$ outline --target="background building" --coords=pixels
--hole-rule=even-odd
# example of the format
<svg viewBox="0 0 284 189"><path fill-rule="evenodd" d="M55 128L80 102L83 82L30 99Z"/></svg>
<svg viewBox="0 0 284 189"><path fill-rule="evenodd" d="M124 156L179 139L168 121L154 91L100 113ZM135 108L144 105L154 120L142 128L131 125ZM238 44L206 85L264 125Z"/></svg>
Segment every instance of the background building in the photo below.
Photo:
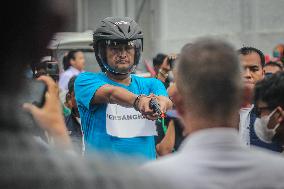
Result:
<svg viewBox="0 0 284 189"><path fill-rule="evenodd" d="M66 31L81 32L88 30L92 30L98 26L100 20L109 16L128 16L134 18L141 26L145 35L144 58L150 59L158 52L162 52L166 53L173 52L178 52L184 44L193 40L198 37L206 35L214 36L228 39L238 48L244 45L249 46L254 46L261 49L267 54L271 54L274 46L279 43L284 43L284 18L282 13L284 6L284 0L189 0L73 0L72 8L72 22L69 23Z"/></svg>

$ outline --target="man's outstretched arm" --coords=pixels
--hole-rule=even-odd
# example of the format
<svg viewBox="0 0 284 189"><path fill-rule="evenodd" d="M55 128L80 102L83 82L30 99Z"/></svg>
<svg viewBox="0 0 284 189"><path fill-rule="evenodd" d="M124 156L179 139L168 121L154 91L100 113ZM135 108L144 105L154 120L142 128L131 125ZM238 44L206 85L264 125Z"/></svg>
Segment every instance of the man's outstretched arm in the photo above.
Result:
<svg viewBox="0 0 284 189"><path fill-rule="evenodd" d="M150 96L141 95L139 96L123 88L107 84L105 84L97 90L91 101L92 104L108 103L117 104L126 107L136 107L146 118L154 120L158 118L158 117L149 106L151 98Z"/></svg>

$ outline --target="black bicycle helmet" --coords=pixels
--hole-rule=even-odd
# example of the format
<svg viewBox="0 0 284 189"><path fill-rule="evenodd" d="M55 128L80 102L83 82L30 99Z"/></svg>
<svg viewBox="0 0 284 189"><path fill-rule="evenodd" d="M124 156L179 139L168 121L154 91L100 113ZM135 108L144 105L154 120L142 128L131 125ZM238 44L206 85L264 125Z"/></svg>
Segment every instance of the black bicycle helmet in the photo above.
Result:
<svg viewBox="0 0 284 189"><path fill-rule="evenodd" d="M133 19L126 17L121 18L117 17L108 17L101 21L100 25L95 31L93 35L93 47L95 52L96 58L103 72L108 71L116 75L125 75L129 73L134 71L136 67L140 60L141 54L142 49L143 51L143 33L139 26ZM130 68L128 72L122 73L115 70L108 65L106 58L106 47L111 41L124 42L131 42L134 46L135 50L134 65Z"/></svg>

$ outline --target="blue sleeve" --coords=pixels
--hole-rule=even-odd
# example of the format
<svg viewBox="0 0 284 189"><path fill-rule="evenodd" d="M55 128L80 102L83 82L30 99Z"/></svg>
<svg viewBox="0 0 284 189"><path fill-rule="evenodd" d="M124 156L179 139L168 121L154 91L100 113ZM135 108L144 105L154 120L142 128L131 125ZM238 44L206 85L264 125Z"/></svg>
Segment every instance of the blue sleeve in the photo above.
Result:
<svg viewBox="0 0 284 189"><path fill-rule="evenodd" d="M107 84L102 78L99 74L90 73L84 72L86 73L82 73L76 78L75 83L75 97L78 104L79 105L83 105L85 108L90 109L91 107L91 101L97 90L102 86L106 84Z"/></svg>
<svg viewBox="0 0 284 189"><path fill-rule="evenodd" d="M151 85L150 84L152 93L158 96L164 96L168 97L167 91L163 83L159 80L155 78L151 78L151 83L150 81Z"/></svg>

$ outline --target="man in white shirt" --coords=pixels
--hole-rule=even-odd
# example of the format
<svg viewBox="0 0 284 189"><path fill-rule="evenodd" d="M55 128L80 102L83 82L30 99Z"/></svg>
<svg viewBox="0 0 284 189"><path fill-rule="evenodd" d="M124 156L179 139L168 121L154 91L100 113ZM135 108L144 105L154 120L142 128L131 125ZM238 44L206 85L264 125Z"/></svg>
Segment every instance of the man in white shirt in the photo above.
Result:
<svg viewBox="0 0 284 189"><path fill-rule="evenodd" d="M241 106L240 112L240 117L239 128L241 139L244 143L248 145L252 145L264 148L272 151L279 152L283 151L282 145L277 141L273 141L270 143L265 142L259 139L255 132L255 128L256 110L254 106L252 96L253 98L253 92L255 88L255 84L260 81L264 78L264 71L263 67L265 63L265 59L264 55L260 50L253 47L243 47L238 50L239 57L242 68L243 66L242 72L242 76L244 84L244 99Z"/></svg>
<svg viewBox="0 0 284 189"><path fill-rule="evenodd" d="M70 67L66 70L60 75L59 84L60 89L64 91L68 91L68 83L71 78L72 77L77 75L83 71L85 66L85 60L83 52L82 52L78 50L73 50L68 53L67 57L69 64Z"/></svg>
<svg viewBox="0 0 284 189"><path fill-rule="evenodd" d="M240 62L241 66L243 67L242 72L242 77L244 84L244 97L243 101L241 105L240 114L240 118L239 127L241 139L246 145L250 145L251 144L250 137L250 132L251 112L253 108L252 100L254 87L256 83L257 82L263 79L264 75L263 66L265 63L265 59L264 55L260 50L253 47L242 47L242 48L238 50ZM253 123L255 121L252 121L252 125Z"/></svg>
<svg viewBox="0 0 284 189"><path fill-rule="evenodd" d="M166 182L175 186L175 188L200 188L204 189L209 188L243 188L284 188L284 159L277 154L259 149L250 149L241 143L238 131L238 113L241 103L242 86L240 66L237 55L233 47L225 42L208 38L197 40L193 45L184 47L178 60L176 70L176 83L178 91L173 97L178 112L184 125L184 131L187 136L180 149L176 154L169 155L145 165L142 170L157 177Z"/></svg>

